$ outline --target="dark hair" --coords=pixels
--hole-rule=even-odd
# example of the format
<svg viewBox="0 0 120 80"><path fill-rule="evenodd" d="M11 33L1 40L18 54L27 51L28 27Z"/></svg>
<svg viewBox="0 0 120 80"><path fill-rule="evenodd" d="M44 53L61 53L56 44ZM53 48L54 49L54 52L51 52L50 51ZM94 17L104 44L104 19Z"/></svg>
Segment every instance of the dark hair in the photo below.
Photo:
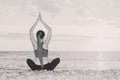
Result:
<svg viewBox="0 0 120 80"><path fill-rule="evenodd" d="M44 31L40 30L38 32L37 30L36 36L39 37L40 35L41 40L45 35Z"/></svg>

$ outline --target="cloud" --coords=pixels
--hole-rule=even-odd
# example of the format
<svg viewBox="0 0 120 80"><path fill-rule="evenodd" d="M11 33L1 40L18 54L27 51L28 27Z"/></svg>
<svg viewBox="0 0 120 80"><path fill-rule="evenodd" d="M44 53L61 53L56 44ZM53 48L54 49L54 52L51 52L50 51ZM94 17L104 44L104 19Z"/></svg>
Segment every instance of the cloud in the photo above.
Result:
<svg viewBox="0 0 120 80"><path fill-rule="evenodd" d="M24 33L10 33L8 34L0 34L0 36L3 40L5 38L10 39L14 39L12 40L17 39L24 39L22 38L27 39L29 39L29 35Z"/></svg>
<svg viewBox="0 0 120 80"><path fill-rule="evenodd" d="M13 6L23 6L29 1L27 0L10 0L12 1L6 0L0 0L0 4L3 6L10 6L8 7Z"/></svg>
<svg viewBox="0 0 120 80"><path fill-rule="evenodd" d="M84 20L82 21L90 21L89 23L94 21L98 23L102 23L103 25L103 23L107 24L111 24L111 23L116 25L116 21L119 20L120 20L120 10L119 12L120 6L120 1L118 0L83 0L85 1L81 0L69 0L72 1L73 4L72 5L74 6L77 16L82 20L80 21ZM91 17L91 22L90 20ZM89 20L88 19L89 17ZM95 18L97 19L94 19Z"/></svg>
<svg viewBox="0 0 120 80"><path fill-rule="evenodd" d="M52 40L57 41L64 41L75 40L88 39L92 39L96 38L96 36L92 36L82 35L72 35L68 34L70 35L52 35ZM14 40L15 39L21 40L24 39L25 40L29 40L29 34L23 33L10 33L8 34L0 34L0 38L5 39L3 38L12 39Z"/></svg>
<svg viewBox="0 0 120 80"><path fill-rule="evenodd" d="M60 8L55 4L56 3L51 0L35 0L34 2L33 0L33 5L37 6L39 9L52 13L55 13L60 11Z"/></svg>
<svg viewBox="0 0 120 80"><path fill-rule="evenodd" d="M10 0L12 1L6 0L0 0L0 25L7 25L7 26L11 24L14 25L23 25L26 27L27 24L30 24L28 27L32 25L36 19L37 15L38 15L38 11L40 10L44 13L42 14L44 18L44 19L48 24L55 25L55 26L56 27L52 26L55 30L58 25L62 25L61 27L65 25L66 26L70 26L70 25L74 26L76 25L80 27L82 23L82 25L88 25L89 28L91 24L92 25L97 24L99 25L102 24L118 24L119 26L119 22L117 23L116 23L114 19L106 17L105 16L107 15L114 14L114 13L119 14L120 11L117 11L113 13L105 13L108 11L109 12L113 10L115 8L110 8L105 6L106 5L108 1L103 1L103 3L99 0L64 0ZM103 8L101 4L104 4L105 9L105 11ZM97 3L101 2L100 3L100 4ZM114 4L116 4L115 1ZM111 6L116 6L114 5L113 5ZM117 9L119 8L118 6ZM114 16L116 15L112 15ZM120 18L119 16L118 18ZM17 29L16 27L15 29ZM52 14L49 14L50 13Z"/></svg>
<svg viewBox="0 0 120 80"><path fill-rule="evenodd" d="M4 14L7 13L10 14L10 13L16 13L16 12L20 12L23 13L33 9L32 7L34 7L34 6L32 6L32 1L31 0L11 0L10 2L9 0L0 0L0 11ZM31 6L32 6L32 7ZM30 9L31 8L31 9Z"/></svg>

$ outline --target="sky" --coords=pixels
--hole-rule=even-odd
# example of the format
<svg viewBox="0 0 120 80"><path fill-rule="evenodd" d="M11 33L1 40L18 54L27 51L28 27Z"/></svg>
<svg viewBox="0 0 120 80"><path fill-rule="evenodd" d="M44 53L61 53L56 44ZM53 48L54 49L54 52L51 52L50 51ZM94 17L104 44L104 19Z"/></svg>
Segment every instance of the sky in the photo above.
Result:
<svg viewBox="0 0 120 80"><path fill-rule="evenodd" d="M52 29L52 37L51 41L49 45L49 50L54 51L120 51L120 22L119 24L120 18L120 1L118 0L0 0L0 50L3 51L32 51L33 49L31 43L29 39L29 35L28 34L29 30L36 20L40 10L43 19ZM41 28L45 30L44 26L39 22L37 26L36 31Z"/></svg>

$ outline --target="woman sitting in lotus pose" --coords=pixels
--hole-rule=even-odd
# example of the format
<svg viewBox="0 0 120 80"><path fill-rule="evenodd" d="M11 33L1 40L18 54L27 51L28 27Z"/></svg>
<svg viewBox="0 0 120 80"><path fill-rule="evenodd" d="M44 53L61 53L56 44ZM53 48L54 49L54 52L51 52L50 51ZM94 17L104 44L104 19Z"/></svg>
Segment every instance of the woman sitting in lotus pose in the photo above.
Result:
<svg viewBox="0 0 120 80"><path fill-rule="evenodd" d="M47 57L46 58L48 62L48 46L49 42L51 39L52 31L50 27L42 20L41 14L40 13L36 21L32 27L31 28L29 32L31 42L32 42L33 47L35 55L35 58L38 58L40 62L41 66L41 68L42 68L44 64L43 63L43 57ZM36 39L37 39L36 41L33 33L33 32L36 27L36 25L37 25L40 20L41 22L45 27L48 31L47 36L46 34L47 38L45 39L44 40L45 35L44 31L41 30L37 31L36 35Z"/></svg>

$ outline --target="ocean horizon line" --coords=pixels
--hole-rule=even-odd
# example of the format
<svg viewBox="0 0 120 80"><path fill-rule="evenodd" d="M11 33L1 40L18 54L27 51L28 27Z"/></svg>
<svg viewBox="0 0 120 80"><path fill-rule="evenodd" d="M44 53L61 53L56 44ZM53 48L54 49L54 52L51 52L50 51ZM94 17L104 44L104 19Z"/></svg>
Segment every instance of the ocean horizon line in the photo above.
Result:
<svg viewBox="0 0 120 80"><path fill-rule="evenodd" d="M62 53L60 52L67 52L65 53L71 52L69 53L73 52L76 53L79 52L77 53L82 52L95 52L93 53L97 52L101 53L100 52L102 53L103 52L107 53L105 52L120 52L120 51L51 51L50 49L50 52L55 52L60 53L58 52ZM15 50L17 51L11 50L13 51L7 51L1 50L0 53L2 52L6 52L4 53L9 52L34 52L30 50L28 51L23 51Z"/></svg>

